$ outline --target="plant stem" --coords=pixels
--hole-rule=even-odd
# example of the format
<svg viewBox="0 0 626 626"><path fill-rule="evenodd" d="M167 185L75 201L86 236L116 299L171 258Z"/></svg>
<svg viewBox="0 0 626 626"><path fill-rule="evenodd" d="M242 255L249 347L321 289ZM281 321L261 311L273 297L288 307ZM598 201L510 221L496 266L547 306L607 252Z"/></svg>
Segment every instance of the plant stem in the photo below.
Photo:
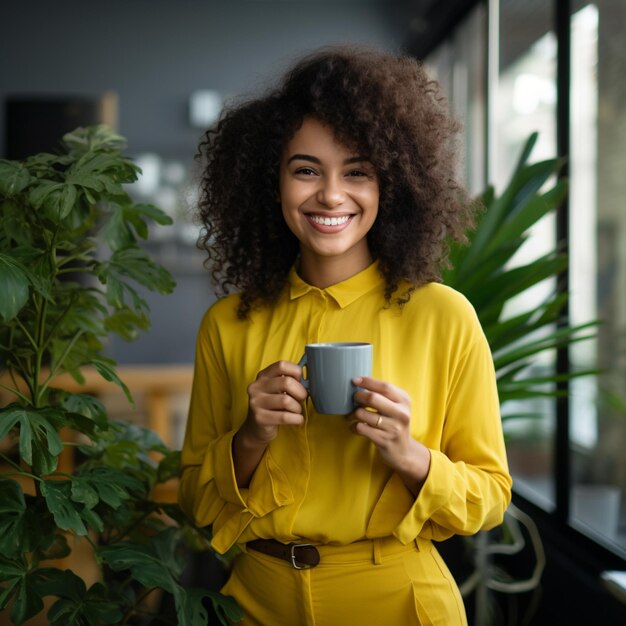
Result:
<svg viewBox="0 0 626 626"><path fill-rule="evenodd" d="M44 480L30 473L22 471L18 471L20 472L15 472L3 473L3 477L7 477L20 476L28 478L33 480L34 481L40 481Z"/></svg>
<svg viewBox="0 0 626 626"><path fill-rule="evenodd" d="M73 293L67 306L61 314L54 323L42 348L45 350L52 339L57 328L70 311L74 305L76 300L77 294Z"/></svg>
<svg viewBox="0 0 626 626"><path fill-rule="evenodd" d="M35 370L33 374L33 406L39 409L42 396L40 389L40 380L43 356L43 349L45 329L45 324L47 309L47 301L39 296L33 297L38 314L37 335L35 347Z"/></svg>
<svg viewBox="0 0 626 626"><path fill-rule="evenodd" d="M37 350L37 345L35 341L30 334L26 328L19 319L17 316L15 319L16 323L25 335L34 350Z"/></svg>
<svg viewBox="0 0 626 626"><path fill-rule="evenodd" d="M18 397L22 400L27 403L30 403L30 399L25 395L20 392L19 390L14 387L8 386L1 383L0 382L0 387L10 392Z"/></svg>
<svg viewBox="0 0 626 626"><path fill-rule="evenodd" d="M18 474L32 478L35 480L41 480L36 476L28 472L24 472L21 466L13 461L12 459L3 453L0 453L0 457L2 460L16 469Z"/></svg>
<svg viewBox="0 0 626 626"><path fill-rule="evenodd" d="M84 332L83 330L79 330L70 341L66 346L61 356L58 361L55 365L51 370L49 375L46 379L41 386L39 390L39 398L45 392L49 384L59 371L65 359L71 350L78 339Z"/></svg>
<svg viewBox="0 0 626 626"><path fill-rule="evenodd" d="M94 551L94 553L97 553L97 547L98 547L94 541L93 541L89 535L90 534L88 534L84 535L84 537L88 542L90 544Z"/></svg>

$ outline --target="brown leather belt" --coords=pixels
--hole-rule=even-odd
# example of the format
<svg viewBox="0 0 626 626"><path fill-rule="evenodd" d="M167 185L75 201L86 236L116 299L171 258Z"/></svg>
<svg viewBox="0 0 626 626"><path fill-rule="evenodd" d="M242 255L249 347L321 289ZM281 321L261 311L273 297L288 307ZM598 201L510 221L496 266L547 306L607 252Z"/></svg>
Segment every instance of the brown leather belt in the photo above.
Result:
<svg viewBox="0 0 626 626"><path fill-rule="evenodd" d="M299 570L312 568L318 565L320 561L320 554L316 547L310 544L300 543L294 543L284 544L272 539L259 539L247 543L246 547L253 550L284 560L294 568Z"/></svg>

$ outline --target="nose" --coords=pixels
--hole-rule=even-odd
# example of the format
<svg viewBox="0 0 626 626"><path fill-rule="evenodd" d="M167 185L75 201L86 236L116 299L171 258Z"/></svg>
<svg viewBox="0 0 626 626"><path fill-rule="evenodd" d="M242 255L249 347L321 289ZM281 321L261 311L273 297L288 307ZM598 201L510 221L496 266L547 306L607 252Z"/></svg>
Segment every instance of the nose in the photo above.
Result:
<svg viewBox="0 0 626 626"><path fill-rule="evenodd" d="M320 187L317 193L317 199L320 204L332 209L344 203L345 199L345 192L341 184L341 182L337 177L333 176L332 177L322 178Z"/></svg>

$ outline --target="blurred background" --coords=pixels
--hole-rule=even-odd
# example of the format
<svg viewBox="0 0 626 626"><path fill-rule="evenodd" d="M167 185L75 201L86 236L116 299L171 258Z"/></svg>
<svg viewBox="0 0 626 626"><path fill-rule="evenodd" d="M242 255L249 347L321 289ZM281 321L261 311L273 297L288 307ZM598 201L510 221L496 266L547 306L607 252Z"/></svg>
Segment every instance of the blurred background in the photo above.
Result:
<svg viewBox="0 0 626 626"><path fill-rule="evenodd" d="M52 150L63 133L80 125L107 122L128 140L128 152L144 171L133 193L167 211L175 220L174 226L153 232L149 246L159 261L174 274L178 286L171 297L144 294L152 310L152 329L133 344L112 338L107 350L123 367L169 366L185 373L159 417L173 446L181 445L196 332L201 316L214 298L201 253L194 247L199 231L193 219L198 180L194 157L200 137L229 99L252 93L287 67L294 57L325 44L355 42L406 52L424 60L447 94L453 111L464 121L462 174L471 192L478 193L490 182L500 191L508 181L524 142L533 130L541 133L532 160L566 155L571 195L557 216L546 217L534 230L519 259L551 249L557 239L570 249L570 323L602 319L598 340L576 346L565 355L547 354L536 369L602 367L603 375L573 382L567 402L526 402L536 418L506 423L507 444L515 485L515 502L538 522L548 555L542 607L532 623L588 623L596 602L612 611L603 623L619 623L620 592L601 583L602 571L626 569L626 166L626 4L621 0L445 0L178 0L111 0L105 2L23 0L3 5L0 44L0 147L3 158L17 159L40 150ZM524 294L525 301L544 298L545 290Z"/></svg>

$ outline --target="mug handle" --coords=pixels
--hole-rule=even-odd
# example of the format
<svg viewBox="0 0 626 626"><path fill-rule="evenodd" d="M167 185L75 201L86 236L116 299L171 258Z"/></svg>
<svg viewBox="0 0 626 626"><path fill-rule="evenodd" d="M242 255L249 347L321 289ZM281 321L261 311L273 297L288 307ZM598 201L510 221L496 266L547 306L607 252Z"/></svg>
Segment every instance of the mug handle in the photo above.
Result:
<svg viewBox="0 0 626 626"><path fill-rule="evenodd" d="M304 368L307 364L307 357L306 352L302 357L298 363L298 367ZM309 390L309 380L302 375L300 381L300 383L304 386L307 391Z"/></svg>

